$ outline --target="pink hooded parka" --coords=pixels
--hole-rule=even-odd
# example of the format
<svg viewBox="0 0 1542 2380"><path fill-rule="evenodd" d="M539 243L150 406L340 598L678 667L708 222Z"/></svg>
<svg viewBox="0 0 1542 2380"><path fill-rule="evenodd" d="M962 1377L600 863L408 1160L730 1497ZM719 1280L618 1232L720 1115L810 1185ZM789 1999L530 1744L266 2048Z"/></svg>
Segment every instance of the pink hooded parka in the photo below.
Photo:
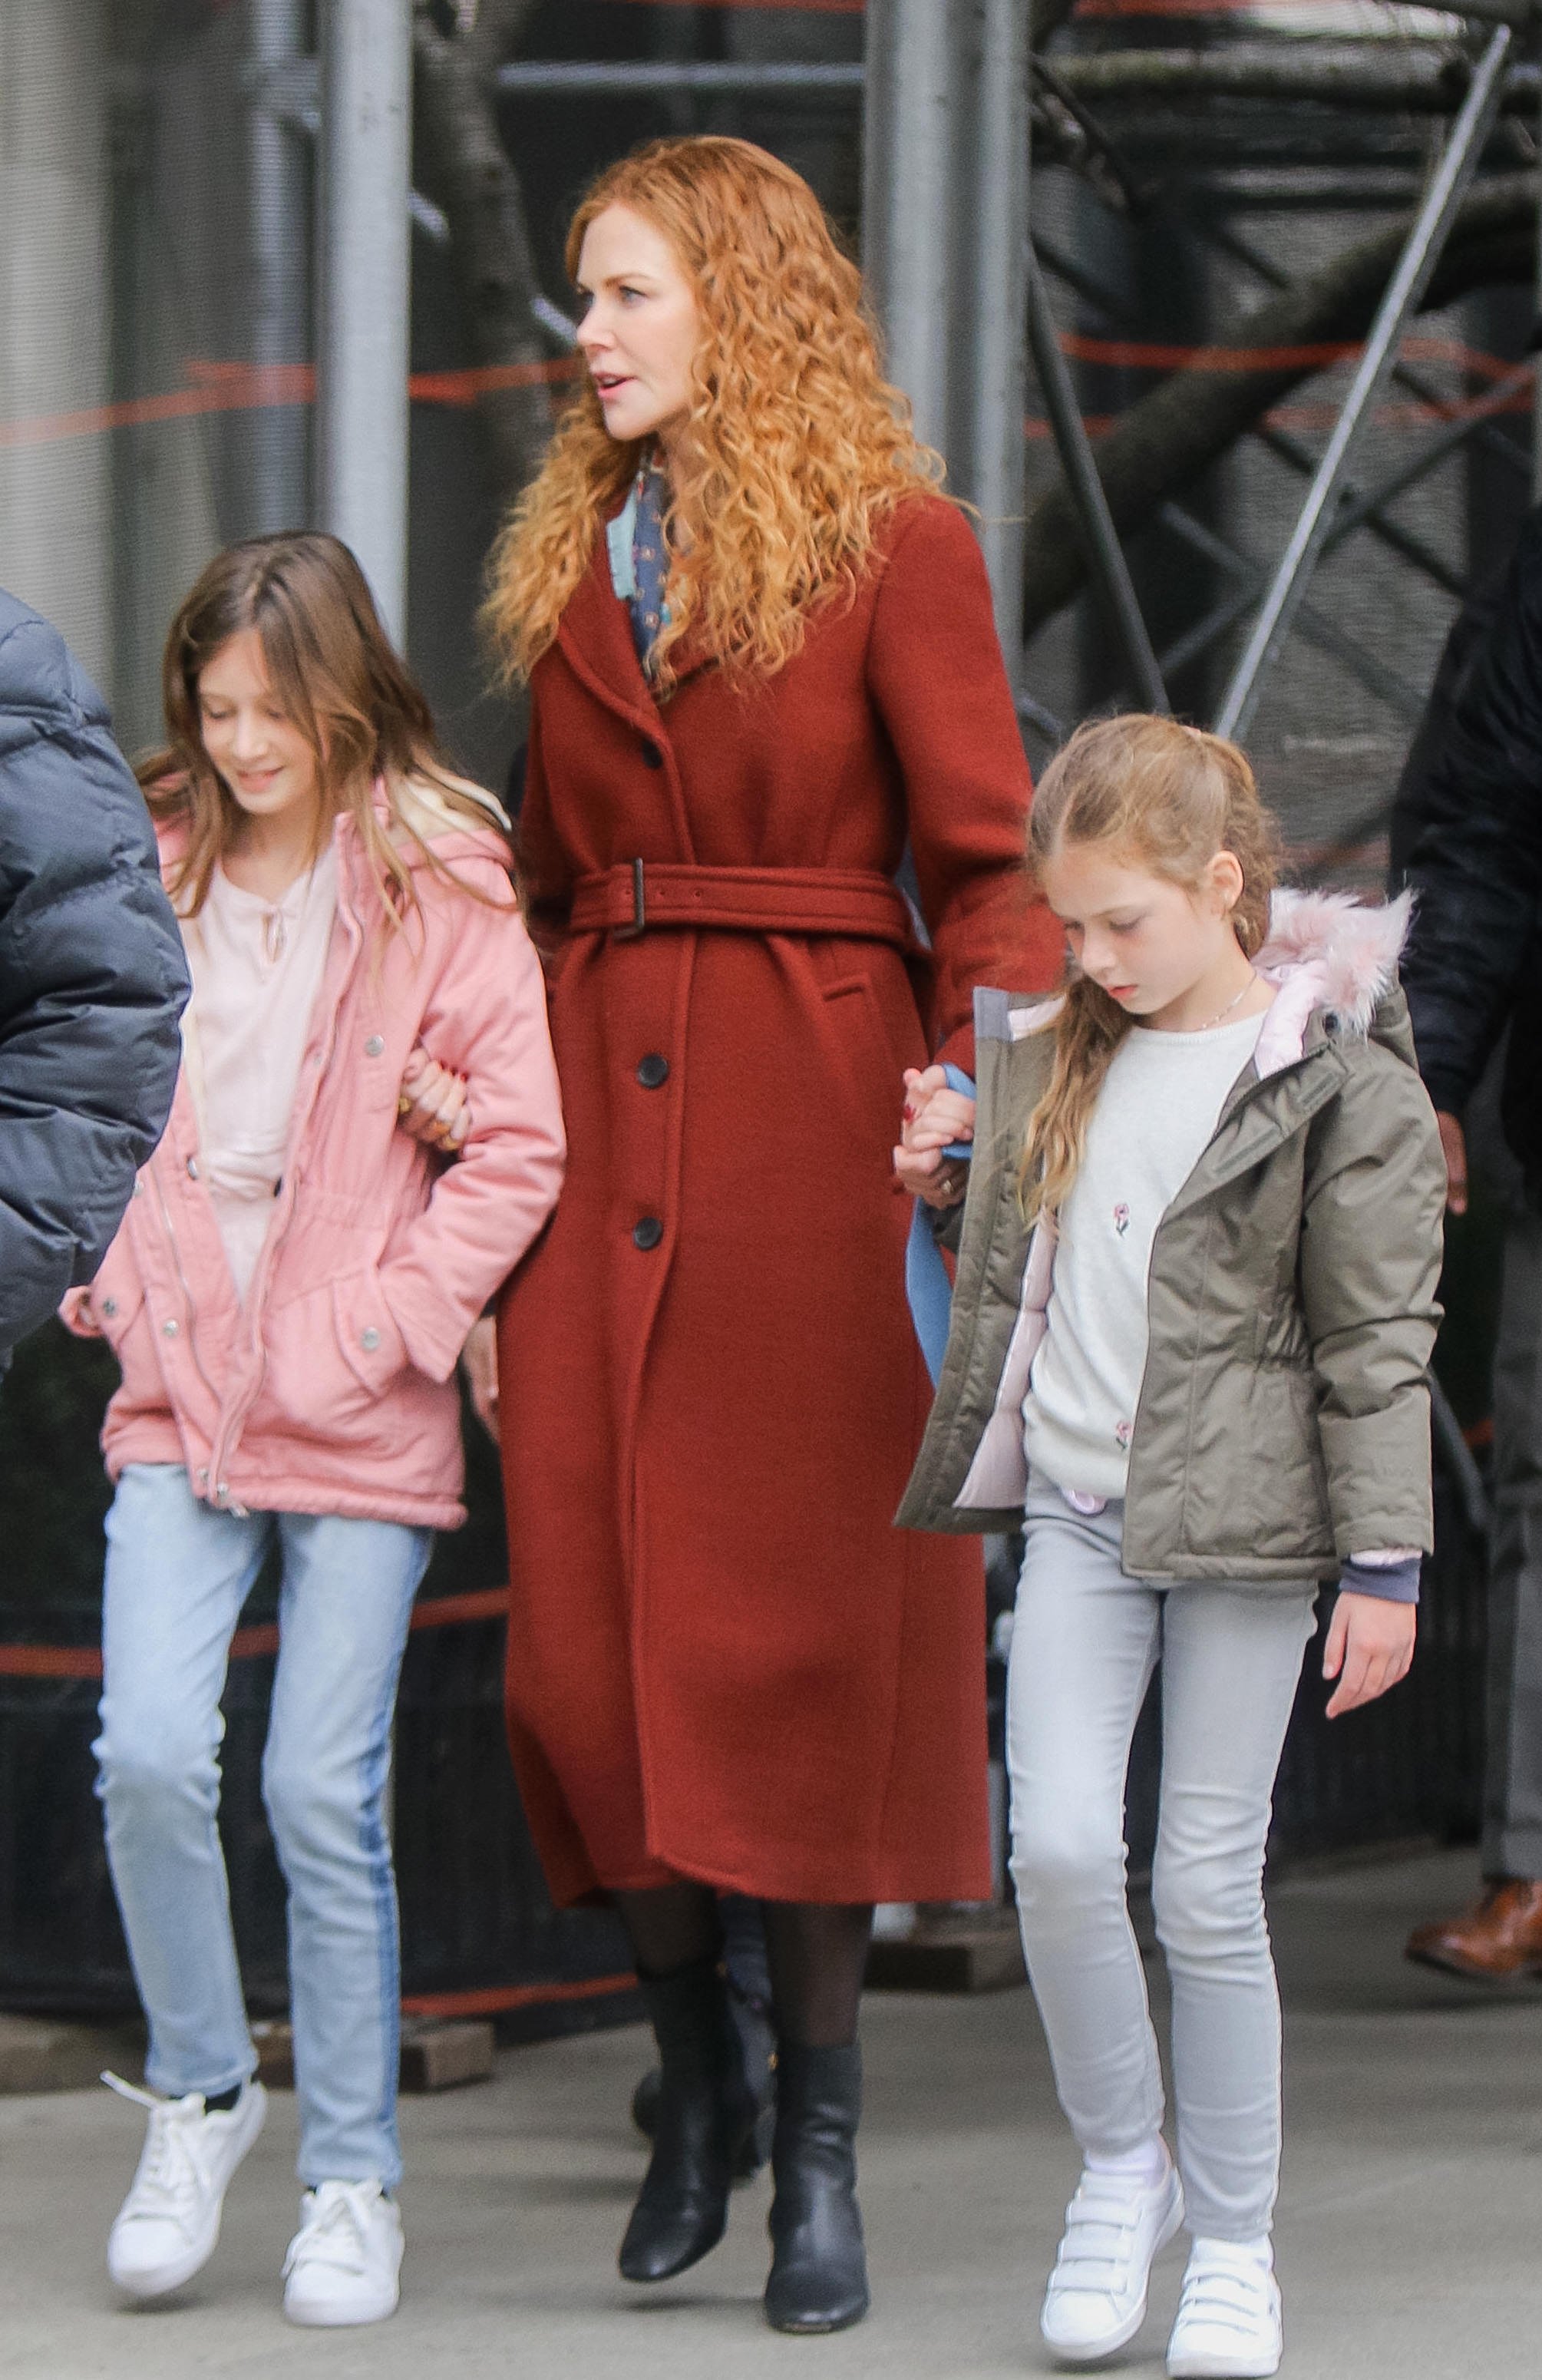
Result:
<svg viewBox="0 0 1542 2380"><path fill-rule="evenodd" d="M562 1184L565 1144L540 965L511 897L508 850L495 831L467 824L425 792L418 800L429 848L403 844L421 910L390 928L359 833L346 812L335 822L338 906L301 1068L285 1171L245 1309L238 1297L200 1171L197 1002L184 1018L184 1060L165 1137L138 1178L125 1221L95 1277L91 1302L124 1373L107 1413L102 1442L113 1478L129 1463L185 1464L196 1495L217 1507L346 1515L449 1528L465 1519L456 1361L472 1323L545 1225ZM458 1157L449 1164L398 1129L397 1091L415 1045L467 1079L472 1127ZM161 832L163 872L178 857L182 829Z"/></svg>

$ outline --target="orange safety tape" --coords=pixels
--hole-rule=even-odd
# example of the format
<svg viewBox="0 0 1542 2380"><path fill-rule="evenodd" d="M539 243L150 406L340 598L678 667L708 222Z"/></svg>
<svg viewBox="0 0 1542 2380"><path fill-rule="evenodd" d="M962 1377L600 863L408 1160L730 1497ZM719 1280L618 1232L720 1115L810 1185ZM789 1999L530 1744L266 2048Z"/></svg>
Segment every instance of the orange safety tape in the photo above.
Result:
<svg viewBox="0 0 1542 2380"><path fill-rule="evenodd" d="M637 1975L631 1972L591 1978L407 1997L400 2002L404 2016L461 2018L492 2015L526 2007L588 2000L637 1989Z"/></svg>
<svg viewBox="0 0 1542 2380"><path fill-rule="evenodd" d="M25 1644L0 1645L0 1677L100 1678L103 1656L96 1647ZM415 1607L409 1626L413 1632L505 1617L509 1590L502 1586L430 1599ZM231 1658L240 1659L273 1654L279 1648L279 1630L275 1624L267 1623L237 1630L231 1644Z"/></svg>
<svg viewBox="0 0 1542 2380"><path fill-rule="evenodd" d="M188 367L194 386L96 407L0 423L0 448L50 443L121 428L237 410L313 402L316 388L311 366L256 367L237 363L193 361ZM1108 340L1069 331L1059 334L1063 351L1075 360L1120 368L1237 372L1256 370L1327 368L1358 354L1356 346L1330 344L1293 347L1226 348ZM579 368L576 358L560 358L541 362L413 374L408 389L415 401L469 407L486 392L571 378ZM1480 417L1485 410L1526 411L1530 394L1518 390L1493 408L1484 396L1381 408L1375 418L1385 425L1402 426ZM1450 339L1410 338L1402 350L1411 360L1447 361L1481 378L1497 379L1517 367ZM1281 410L1268 417L1272 426L1308 428L1333 421L1336 408L1304 407ZM1100 436L1116 416L1087 416L1088 434ZM1029 418L1025 434L1035 441L1049 436L1048 425Z"/></svg>
<svg viewBox="0 0 1542 2380"><path fill-rule="evenodd" d="M1254 13L1255 0L1079 0L1073 15L1078 19L1133 17L1205 18ZM1321 6L1323 0L1274 0L1274 5L1294 5L1306 13Z"/></svg>
<svg viewBox="0 0 1542 2380"><path fill-rule="evenodd" d="M1370 419L1382 429L1409 430L1461 420L1477 421L1505 414L1530 414L1533 395L1528 383L1496 398L1491 395L1445 401L1390 403L1375 409ZM1269 409L1251 428L1304 431L1331 430L1340 411L1332 402L1285 404ZM1082 417L1087 435L1095 440L1108 433L1123 417L1117 414L1088 414ZM1044 419L1031 416L1025 419L1024 435L1031 443L1044 443L1052 437L1051 425Z"/></svg>
<svg viewBox="0 0 1542 2380"><path fill-rule="evenodd" d="M193 359L187 366L190 385L178 390L79 409L0 422L0 448L46 443L117 429L214 414L313 403L316 392L315 368L308 364L268 366ZM412 374L408 393L415 401L455 407L472 407L480 395L504 389L569 379L578 368L577 358L565 357L537 362Z"/></svg>
<svg viewBox="0 0 1542 2380"><path fill-rule="evenodd" d="M1325 369L1357 358L1362 351L1359 343L1324 343L1290 346L1225 346L1168 345L1124 339L1105 339L1073 331L1058 334L1062 352L1075 360L1119 368L1237 373L1256 370ZM1477 377L1498 382L1518 369L1516 363L1448 338L1416 335L1404 338L1399 352L1407 361L1449 363Z"/></svg>
<svg viewBox="0 0 1542 2380"><path fill-rule="evenodd" d="M701 5L721 9L749 8L822 13L860 15L865 12L867 0L700 0ZM681 0L632 0L632 4L657 6L681 5Z"/></svg>

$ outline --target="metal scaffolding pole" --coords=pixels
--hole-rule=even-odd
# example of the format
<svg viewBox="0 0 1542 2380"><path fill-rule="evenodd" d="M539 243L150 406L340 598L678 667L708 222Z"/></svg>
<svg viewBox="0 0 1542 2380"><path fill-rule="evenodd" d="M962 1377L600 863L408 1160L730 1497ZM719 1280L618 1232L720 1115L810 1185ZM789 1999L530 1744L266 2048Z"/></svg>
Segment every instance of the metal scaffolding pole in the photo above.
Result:
<svg viewBox="0 0 1542 2380"><path fill-rule="evenodd" d="M388 630L399 645L405 639L408 431L411 0L324 0L322 15L322 193L321 239L321 330L318 384L321 516L323 525L351 546L368 577Z"/></svg>
<svg viewBox="0 0 1542 2380"><path fill-rule="evenodd" d="M1028 327L1034 361L1065 478L1075 504L1088 565L1141 703L1149 710L1167 712L1170 708L1162 675L1148 635L1099 474L1036 257L1026 247Z"/></svg>
<svg viewBox="0 0 1542 2380"><path fill-rule="evenodd" d="M864 130L864 266L886 341L888 371L911 400L918 435L945 454L952 489L977 506L1000 636L1014 673L1020 644L1024 469L1022 420L1025 360L1025 252L1028 174L1027 0L871 0L868 10Z"/></svg>
<svg viewBox="0 0 1542 2380"><path fill-rule="evenodd" d="M499 91L515 95L582 99L668 95L796 96L833 92L860 95L866 71L860 63L817 63L739 61L694 63L671 60L564 61L516 61L496 67L492 79Z"/></svg>
<svg viewBox="0 0 1542 2380"><path fill-rule="evenodd" d="M276 91L302 67L305 33L303 0L249 0L250 91L249 130L251 353L258 367L303 364L309 353L308 293L304 267L310 155L306 135L274 103ZM255 532L298 528L309 519L305 411L302 407L268 405L255 409L248 421L249 528Z"/></svg>
<svg viewBox="0 0 1542 2380"><path fill-rule="evenodd" d="M867 74L865 90L863 235L865 275L884 331L888 374L909 396L918 436L945 449L949 431L949 328L952 268L952 126L954 10L948 0L873 0L867 12Z"/></svg>
<svg viewBox="0 0 1542 2380"><path fill-rule="evenodd" d="M1379 306L1351 385L1293 532L1217 716L1217 732L1232 737L1245 734L1257 704L1262 678L1285 638L1329 533L1354 445L1366 417L1391 370L1402 334L1424 293L1493 122L1502 93L1502 74L1514 35L1502 23L1490 34L1440 162Z"/></svg>
<svg viewBox="0 0 1542 2380"><path fill-rule="evenodd" d="M968 440L965 462L966 492L980 511L979 536L992 586L996 623L1003 651L1014 662L1021 650L1026 454L1024 435L1029 148L1027 10L1023 0L983 0L975 11L972 126L965 126L969 182L964 219L971 243L970 307L973 337L953 342L955 358L962 346L967 369Z"/></svg>
<svg viewBox="0 0 1542 2380"><path fill-rule="evenodd" d="M1542 363L1536 363L1533 381L1531 486L1533 502L1542 501ZM1539 180L1539 210L1536 226L1536 253L1534 270L1534 293L1538 313L1542 316L1542 180ZM1534 41L1542 48L1542 22L1534 29ZM1537 131L1542 147L1542 122L1538 122Z"/></svg>

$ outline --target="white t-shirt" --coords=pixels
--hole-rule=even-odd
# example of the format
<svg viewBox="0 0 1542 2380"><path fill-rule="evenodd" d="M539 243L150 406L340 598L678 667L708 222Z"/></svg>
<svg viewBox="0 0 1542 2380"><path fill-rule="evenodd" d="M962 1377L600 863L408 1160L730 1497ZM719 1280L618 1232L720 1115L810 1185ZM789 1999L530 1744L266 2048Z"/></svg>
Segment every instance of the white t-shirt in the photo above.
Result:
<svg viewBox="0 0 1542 2380"><path fill-rule="evenodd" d="M1156 1229L1213 1135L1227 1096L1255 1050L1266 1011L1236 1022L1190 1033L1136 1027L1124 1038L1112 1060L1088 1124L1083 1159L1061 1219L1046 1335L1035 1360L1024 1405L1025 1443L1029 1463L1062 1489L1112 1500L1125 1494L1129 1449L1147 1349L1147 1277Z"/></svg>
<svg viewBox="0 0 1542 2380"><path fill-rule="evenodd" d="M335 857L329 844L311 871L300 877L276 904L236 885L216 867L206 899L188 940L201 1084L201 1162L230 1269L244 1302L265 1235L282 1175L302 1058L324 967L336 904Z"/></svg>

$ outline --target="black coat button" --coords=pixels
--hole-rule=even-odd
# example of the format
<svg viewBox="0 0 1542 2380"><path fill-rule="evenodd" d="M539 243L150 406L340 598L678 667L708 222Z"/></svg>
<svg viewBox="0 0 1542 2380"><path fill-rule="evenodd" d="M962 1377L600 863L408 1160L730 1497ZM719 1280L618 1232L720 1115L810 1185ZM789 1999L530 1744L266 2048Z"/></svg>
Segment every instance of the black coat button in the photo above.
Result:
<svg viewBox="0 0 1542 2380"><path fill-rule="evenodd" d="M662 753L657 745L650 740L644 739L641 746L641 756L645 765L650 769L659 770L664 765Z"/></svg>
<svg viewBox="0 0 1542 2380"><path fill-rule="evenodd" d="M637 1079L645 1089L652 1090L662 1087L667 1079L670 1070L668 1062L662 1054L650 1053L643 1057L637 1069Z"/></svg>
<svg viewBox="0 0 1542 2380"><path fill-rule="evenodd" d="M634 1226L632 1235L635 1245L640 1250L649 1251L658 1246L663 1236L663 1224L657 1217L646 1216Z"/></svg>

